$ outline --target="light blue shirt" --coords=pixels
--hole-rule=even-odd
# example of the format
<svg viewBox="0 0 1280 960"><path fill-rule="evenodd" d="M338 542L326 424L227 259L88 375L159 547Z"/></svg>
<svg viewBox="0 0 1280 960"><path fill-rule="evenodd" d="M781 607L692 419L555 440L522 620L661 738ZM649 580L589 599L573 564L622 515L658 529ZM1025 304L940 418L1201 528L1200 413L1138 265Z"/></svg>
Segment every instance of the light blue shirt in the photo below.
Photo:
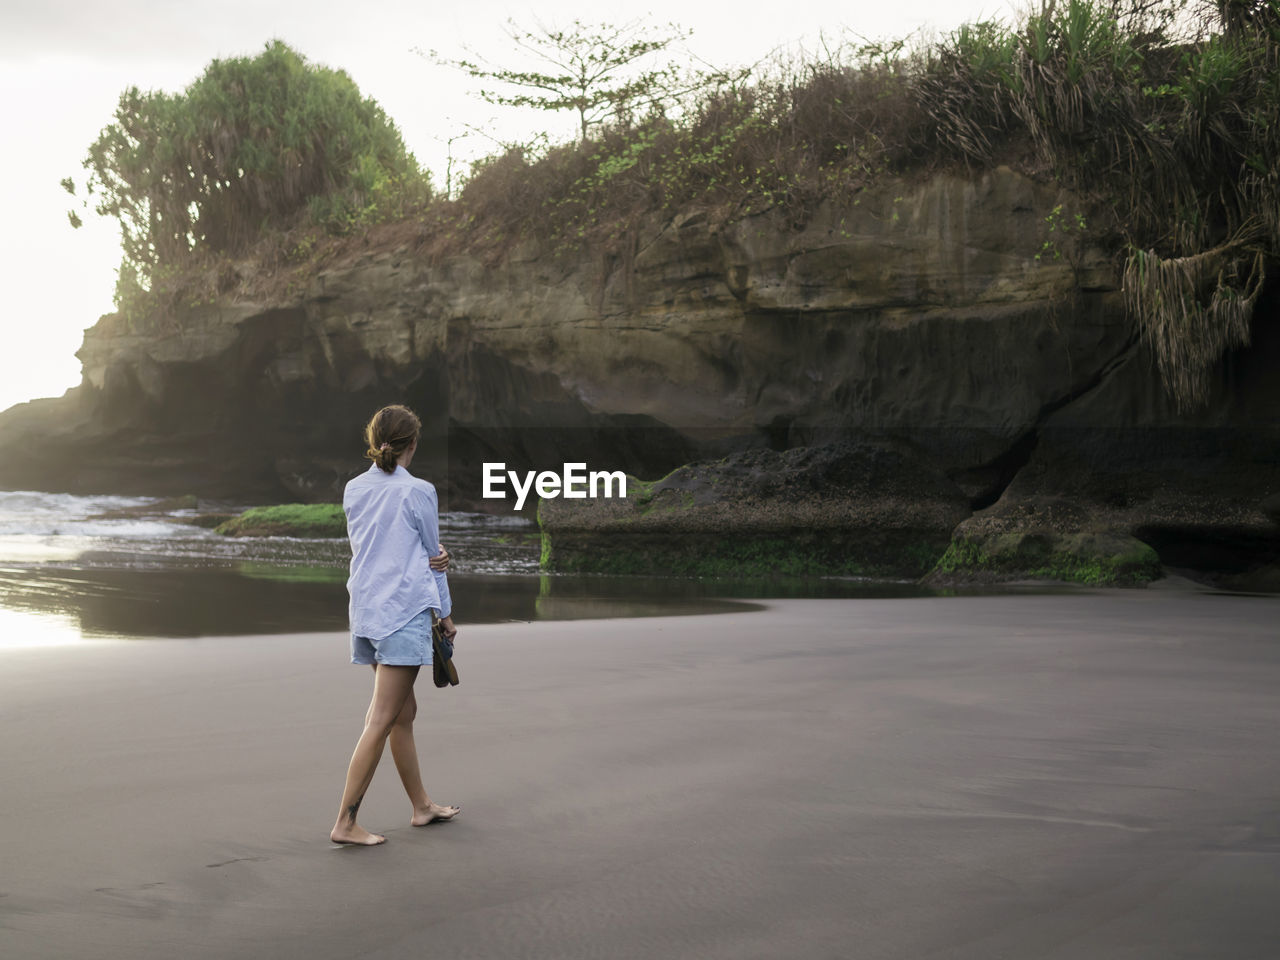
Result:
<svg viewBox="0 0 1280 960"><path fill-rule="evenodd" d="M393 473L387 474L375 465L346 484L343 500L352 555L347 585L350 598L349 614L352 634L379 640L391 635L428 607L434 608L442 618L451 615L451 601L446 573L431 570L428 559L439 554L438 499L434 486L398 465Z"/></svg>

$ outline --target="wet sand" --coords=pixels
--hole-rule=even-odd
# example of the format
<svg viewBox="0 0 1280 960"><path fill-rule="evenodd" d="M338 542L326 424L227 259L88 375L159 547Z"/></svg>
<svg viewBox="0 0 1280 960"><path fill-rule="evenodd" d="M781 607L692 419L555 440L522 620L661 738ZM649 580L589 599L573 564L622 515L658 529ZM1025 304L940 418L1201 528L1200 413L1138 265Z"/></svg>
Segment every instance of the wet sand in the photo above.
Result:
<svg viewBox="0 0 1280 960"><path fill-rule="evenodd" d="M420 681L418 742L432 798L464 808L456 822L415 829L388 754L360 813L363 824L389 837L379 849L336 848L326 840L370 689L370 672L345 664L345 637L332 634L152 641L0 651L0 954L6 958L294 957L661 958L1257 958L1273 956L1280 937L1280 600L1156 590L1078 595L768 602L766 611L658 619L464 626L457 651L463 686L442 691Z"/></svg>

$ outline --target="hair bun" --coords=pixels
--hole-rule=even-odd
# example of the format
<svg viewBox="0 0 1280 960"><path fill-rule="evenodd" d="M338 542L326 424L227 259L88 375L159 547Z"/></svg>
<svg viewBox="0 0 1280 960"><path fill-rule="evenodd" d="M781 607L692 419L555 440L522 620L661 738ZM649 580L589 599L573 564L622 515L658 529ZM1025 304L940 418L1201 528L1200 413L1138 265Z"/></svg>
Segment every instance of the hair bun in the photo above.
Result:
<svg viewBox="0 0 1280 960"><path fill-rule="evenodd" d="M368 446L366 457L374 461L379 468L388 473L395 471L399 457L412 446L419 436L421 425L419 418L408 408L400 405L391 405L378 411L365 427L365 436Z"/></svg>

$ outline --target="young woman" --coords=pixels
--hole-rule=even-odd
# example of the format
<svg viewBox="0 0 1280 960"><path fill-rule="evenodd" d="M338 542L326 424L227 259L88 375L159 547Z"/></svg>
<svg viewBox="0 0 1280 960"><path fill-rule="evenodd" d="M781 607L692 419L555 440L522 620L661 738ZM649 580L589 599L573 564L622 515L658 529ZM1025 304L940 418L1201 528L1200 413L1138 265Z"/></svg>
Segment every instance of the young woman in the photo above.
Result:
<svg viewBox="0 0 1280 960"><path fill-rule="evenodd" d="M423 786L412 728L416 707L413 685L421 666L432 664L431 622L438 617L446 637L455 637L447 578L449 556L439 543L437 497L433 485L408 473L420 435L420 421L408 408L394 404L378 411L366 426L367 457L374 461L369 470L347 483L343 500L352 552L349 581L352 663L372 665L375 672L373 698L348 769L339 815L329 838L335 843L369 845L384 843L386 837L369 832L357 823L357 813L388 739L395 764L413 807L411 823L416 826L454 818L460 808L433 803Z"/></svg>

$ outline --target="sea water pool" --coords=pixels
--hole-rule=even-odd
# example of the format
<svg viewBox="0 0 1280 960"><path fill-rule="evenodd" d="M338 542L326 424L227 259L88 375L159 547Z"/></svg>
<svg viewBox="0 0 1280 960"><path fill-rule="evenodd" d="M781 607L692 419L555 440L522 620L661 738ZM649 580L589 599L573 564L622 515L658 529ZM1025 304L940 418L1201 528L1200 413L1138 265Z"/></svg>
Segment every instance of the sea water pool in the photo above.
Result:
<svg viewBox="0 0 1280 960"><path fill-rule="evenodd" d="M0 490L0 646L80 642L101 638L215 636L345 630L347 623L346 567L350 552L345 539L229 538L190 523L197 513L154 498L57 494ZM550 575L539 572L539 534L535 525L519 517L446 512L441 518L441 538L454 557L450 582L459 624L725 612L771 597L920 597L936 593L911 582L835 578L734 580L669 577ZM201 505L201 511L238 512L239 504Z"/></svg>

